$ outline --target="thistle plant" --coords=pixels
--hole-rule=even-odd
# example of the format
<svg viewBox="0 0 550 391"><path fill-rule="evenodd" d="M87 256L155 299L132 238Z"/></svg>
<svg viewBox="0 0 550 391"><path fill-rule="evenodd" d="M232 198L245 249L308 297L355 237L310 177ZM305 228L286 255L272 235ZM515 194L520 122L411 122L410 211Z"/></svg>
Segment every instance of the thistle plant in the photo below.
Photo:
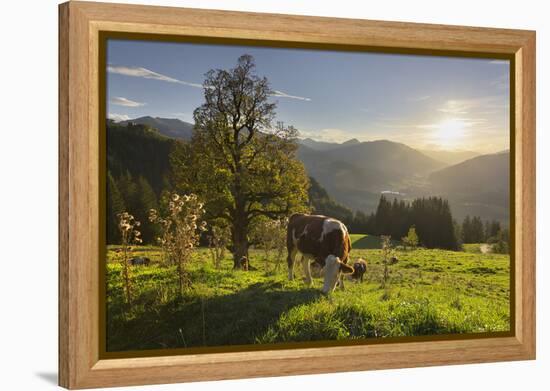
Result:
<svg viewBox="0 0 550 391"><path fill-rule="evenodd" d="M390 271L389 266L393 264L392 258L393 250L390 236L381 235L382 243L382 255L383 257L382 262L384 266L383 277L383 281L382 286L386 288L386 284L389 279Z"/></svg>
<svg viewBox="0 0 550 391"><path fill-rule="evenodd" d="M206 230L206 221L198 222L204 213L203 204L199 201L197 196L193 194L181 196L174 192L170 197L167 214L162 217L158 210L152 209L149 212L149 220L159 225L161 229L161 236L157 239L169 263L175 264L178 276L178 285L180 297L183 295L183 291L190 283L187 270L187 266L191 259L191 255L194 249L198 244L200 232Z"/></svg>
<svg viewBox="0 0 550 391"><path fill-rule="evenodd" d="M132 215L127 212L123 212L116 215L119 221L118 226L120 232L121 242L121 250L122 256L121 260L126 300L127 304L131 304L132 292L130 269L130 261L133 250L133 244L142 244L141 233L136 229L140 226L140 222L135 219Z"/></svg>

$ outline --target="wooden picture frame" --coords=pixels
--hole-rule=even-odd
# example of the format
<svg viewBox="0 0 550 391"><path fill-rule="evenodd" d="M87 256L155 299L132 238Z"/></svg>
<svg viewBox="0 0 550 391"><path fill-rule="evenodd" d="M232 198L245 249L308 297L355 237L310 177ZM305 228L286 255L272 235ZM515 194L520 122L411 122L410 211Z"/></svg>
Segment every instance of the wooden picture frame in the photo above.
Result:
<svg viewBox="0 0 550 391"><path fill-rule="evenodd" d="M306 374L531 359L535 359L535 32L531 31L282 15L70 1L59 5L59 384L69 389ZM513 206L515 224L511 226L515 235L513 281L513 330L509 336L468 339L395 342L391 343L219 353L209 353L174 356L119 358L102 358L99 349L102 333L99 328L102 314L98 298L100 293L100 196L103 184L100 178L101 145L100 128L99 42L101 33L105 31L140 34L159 34L170 37L184 36L205 39L226 39L296 46L303 45L407 53L457 55L465 53L495 55L510 59L515 66L512 77L514 103L511 107L511 117L515 128L514 179L512 183L515 202Z"/></svg>

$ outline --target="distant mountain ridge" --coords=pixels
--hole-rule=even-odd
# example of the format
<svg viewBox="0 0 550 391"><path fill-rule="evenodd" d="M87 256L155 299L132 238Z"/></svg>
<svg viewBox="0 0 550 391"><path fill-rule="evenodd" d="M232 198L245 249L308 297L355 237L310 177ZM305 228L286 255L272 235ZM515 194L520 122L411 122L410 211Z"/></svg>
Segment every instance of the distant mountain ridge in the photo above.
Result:
<svg viewBox="0 0 550 391"><path fill-rule="evenodd" d="M401 191L407 188L411 182L416 181L434 171L443 168L444 164L424 155L418 151L403 144L385 140L365 142L355 142L340 144L334 144L329 148L327 143L312 145L318 149L312 148L301 140L298 152L298 157L304 164L309 175L313 177L339 202L353 209L372 211L376 206L381 193L385 191Z"/></svg>
<svg viewBox="0 0 550 391"><path fill-rule="evenodd" d="M320 141L314 140L310 138L307 138L303 139L299 139L298 142L299 144L307 147L317 151L323 151L331 149L340 146L341 144L330 142Z"/></svg>
<svg viewBox="0 0 550 391"><path fill-rule="evenodd" d="M447 164L452 165L460 163L464 161L476 157L481 155L477 152L471 151L457 151L435 150L419 150L424 154L429 157Z"/></svg>
<svg viewBox="0 0 550 391"><path fill-rule="evenodd" d="M150 126L151 127L158 130L159 133L167 137L183 140L191 140L194 125L190 123L182 121L178 119L170 118L165 118L146 116L118 122L119 124L124 125L131 123Z"/></svg>
<svg viewBox="0 0 550 391"><path fill-rule="evenodd" d="M509 190L509 162L510 156L509 151L502 151L497 153L478 156L455 165L444 168L431 174L429 178L433 186L443 188L447 191L461 193L481 190L501 192L505 190Z"/></svg>
<svg viewBox="0 0 550 391"><path fill-rule="evenodd" d="M507 150L496 153L478 156L455 165L444 168L431 174L429 180L431 191L449 199L453 206L453 212L460 217L467 215L489 216L505 222L509 217L510 195L510 152Z"/></svg>
<svg viewBox="0 0 550 391"><path fill-rule="evenodd" d="M449 199L454 217L460 220L467 214L480 216L485 219L497 219L506 222L509 216L509 151L487 155L480 155L471 151L420 151L401 143L384 140L362 142L356 139L351 139L341 143L320 141L307 138L298 140L298 149L297 156L303 163L310 177L314 178L328 193L332 199L343 207L368 213L375 210L381 194L409 200L422 196L439 195ZM146 116L117 123L124 126L130 123L144 125L156 129L159 134L172 139L189 140L193 132L193 124L176 119Z"/></svg>

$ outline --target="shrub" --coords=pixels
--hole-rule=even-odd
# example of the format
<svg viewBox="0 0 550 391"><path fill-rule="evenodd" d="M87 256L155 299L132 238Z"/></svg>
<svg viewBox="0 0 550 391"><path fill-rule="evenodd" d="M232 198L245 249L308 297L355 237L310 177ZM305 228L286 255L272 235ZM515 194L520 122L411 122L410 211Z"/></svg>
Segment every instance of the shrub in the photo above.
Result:
<svg viewBox="0 0 550 391"><path fill-rule="evenodd" d="M408 247L414 249L418 246L419 241L414 225L410 227L406 236L402 238L402 241L405 247L405 249Z"/></svg>

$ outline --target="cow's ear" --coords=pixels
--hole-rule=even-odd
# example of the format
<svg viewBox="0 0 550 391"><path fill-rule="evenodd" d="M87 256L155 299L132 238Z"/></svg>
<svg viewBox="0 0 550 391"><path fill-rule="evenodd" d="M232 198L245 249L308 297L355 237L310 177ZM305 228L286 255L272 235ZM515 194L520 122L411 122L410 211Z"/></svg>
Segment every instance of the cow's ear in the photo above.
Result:
<svg viewBox="0 0 550 391"><path fill-rule="evenodd" d="M344 263L340 263L340 271L345 274L351 274L354 272L354 268Z"/></svg>

